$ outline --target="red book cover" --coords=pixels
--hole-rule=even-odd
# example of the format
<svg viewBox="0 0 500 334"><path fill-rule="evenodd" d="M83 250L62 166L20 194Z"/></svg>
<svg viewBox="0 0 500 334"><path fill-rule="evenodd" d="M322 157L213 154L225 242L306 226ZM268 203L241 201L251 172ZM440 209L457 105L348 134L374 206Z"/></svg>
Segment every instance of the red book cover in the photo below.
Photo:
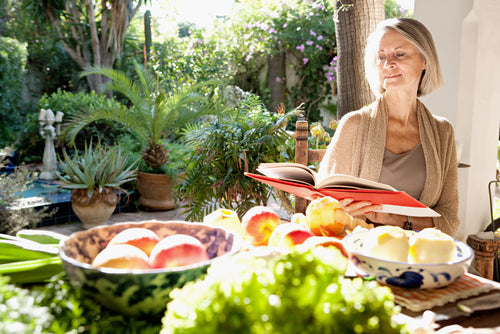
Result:
<svg viewBox="0 0 500 334"><path fill-rule="evenodd" d="M288 179L284 179L251 173L246 172L245 175L276 188L294 195L311 200L318 196L329 196L339 200L346 198L352 198L356 201L369 201L375 204L380 204L384 206L381 212L393 213L411 216L427 216L431 217L435 216L439 216L439 214L404 192L395 190L365 189L343 188L342 187L334 188L330 187L317 189L312 185Z"/></svg>

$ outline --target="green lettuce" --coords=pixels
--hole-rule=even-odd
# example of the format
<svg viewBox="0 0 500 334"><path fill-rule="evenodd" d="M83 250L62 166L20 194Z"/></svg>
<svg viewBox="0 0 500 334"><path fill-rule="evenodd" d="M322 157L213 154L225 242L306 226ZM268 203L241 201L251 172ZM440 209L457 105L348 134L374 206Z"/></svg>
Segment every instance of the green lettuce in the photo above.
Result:
<svg viewBox="0 0 500 334"><path fill-rule="evenodd" d="M222 259L213 263L204 279L188 283L183 288L172 291L173 300L167 305L167 309L162 321L162 334L193 333L252 333L256 334L279 333L385 333L407 333L404 327L391 321L392 316L399 312L399 308L395 306L392 292L374 281L366 281L361 278L344 278L347 261L335 247L326 248L320 247L311 250L296 250L284 255L254 256L250 253L240 253L230 258Z"/></svg>

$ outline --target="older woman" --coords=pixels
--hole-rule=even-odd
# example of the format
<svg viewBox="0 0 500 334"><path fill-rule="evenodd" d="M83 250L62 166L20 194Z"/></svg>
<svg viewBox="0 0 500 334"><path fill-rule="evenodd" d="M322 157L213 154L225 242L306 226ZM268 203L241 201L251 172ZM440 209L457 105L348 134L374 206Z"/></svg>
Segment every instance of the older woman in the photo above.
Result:
<svg viewBox="0 0 500 334"><path fill-rule="evenodd" d="M392 185L396 189L404 191L439 213L440 217L413 217L377 212L382 207L365 201L357 202L347 199L341 201L346 211L354 216L364 217L374 223L400 226L404 228L420 230L427 227L435 227L453 237L459 225L458 212L457 159L453 127L446 119L432 115L418 98L436 90L443 84L437 54L431 34L424 25L413 19L399 18L382 21L369 38L365 52L365 70L371 89L378 96L375 102L359 110L349 113L341 119L339 126L319 168L319 174L323 177L332 173L347 174Z"/></svg>

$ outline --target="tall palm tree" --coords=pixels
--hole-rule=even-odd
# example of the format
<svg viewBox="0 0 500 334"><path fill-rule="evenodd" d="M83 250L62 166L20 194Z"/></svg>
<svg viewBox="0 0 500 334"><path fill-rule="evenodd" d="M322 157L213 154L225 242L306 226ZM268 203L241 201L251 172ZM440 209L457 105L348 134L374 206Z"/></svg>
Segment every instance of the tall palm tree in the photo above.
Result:
<svg viewBox="0 0 500 334"><path fill-rule="evenodd" d="M162 89L157 79L135 62L135 72L137 79L131 79L125 72L103 67L94 67L84 72L83 75L103 75L111 80L104 85L105 91L112 91L120 93L130 101L130 107L112 105L106 108L101 107L78 113L72 118L65 130L64 134L69 136L70 142L74 142L76 136L84 127L97 120L107 120L121 123L139 138L143 139L147 144L142 155L144 162L153 169L157 170L168 162L168 153L165 148L163 140L176 133L184 126L199 119L205 115L216 111L205 95L197 92L201 87L207 87L210 83L201 83L194 85L185 85L168 92Z"/></svg>

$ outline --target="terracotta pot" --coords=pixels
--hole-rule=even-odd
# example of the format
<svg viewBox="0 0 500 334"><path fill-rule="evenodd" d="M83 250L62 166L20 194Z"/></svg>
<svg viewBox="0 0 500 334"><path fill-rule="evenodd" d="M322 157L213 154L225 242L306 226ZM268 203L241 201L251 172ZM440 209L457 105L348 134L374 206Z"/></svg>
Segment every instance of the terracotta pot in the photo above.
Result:
<svg viewBox="0 0 500 334"><path fill-rule="evenodd" d="M113 213L117 205L118 201L118 196L113 192L109 192L106 194L107 200L94 199L94 195L86 204L80 203L82 201L74 200L73 196L74 192L72 190L72 198L71 203L73 211L80 220L84 229L87 229L106 224L109 219ZM109 198L114 196L116 199Z"/></svg>
<svg viewBox="0 0 500 334"><path fill-rule="evenodd" d="M136 179L136 186L140 196L138 202L145 208L151 210L169 210L176 207L173 188L175 185L175 179L172 177L165 174L156 174L152 173L138 172Z"/></svg>

